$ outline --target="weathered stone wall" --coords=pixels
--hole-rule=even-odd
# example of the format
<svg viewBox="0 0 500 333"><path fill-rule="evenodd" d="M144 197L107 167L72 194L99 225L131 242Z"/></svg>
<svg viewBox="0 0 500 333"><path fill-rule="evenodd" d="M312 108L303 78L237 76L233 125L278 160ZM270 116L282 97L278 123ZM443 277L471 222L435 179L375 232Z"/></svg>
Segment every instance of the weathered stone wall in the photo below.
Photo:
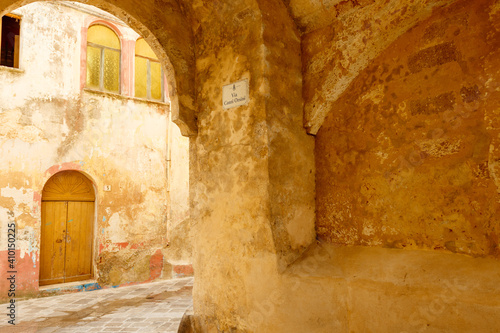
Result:
<svg viewBox="0 0 500 333"><path fill-rule="evenodd" d="M292 262L314 239L314 193L313 138L306 135L302 125L300 38L284 5L279 1L261 1L242 0L227 2L213 2L193 9L202 18L195 38L197 47L198 127L198 136L192 141L191 178L192 215L196 225L196 240L193 260L196 273L194 292L195 311L207 332L234 331L265 332L260 306L279 286L279 271ZM222 86L242 79L249 79L250 101L248 105L225 110L222 106ZM282 71L281 63L287 63L288 71Z"/></svg>
<svg viewBox="0 0 500 333"><path fill-rule="evenodd" d="M316 150L317 176L317 231L320 238L343 245L361 245L403 248L442 250L480 256L500 257L499 239L500 187L498 180L498 163L499 139L497 106L499 102L497 88L499 37L497 29L497 8L492 1L460 2L435 12L431 18L417 25L403 35L362 71L345 92L332 106L323 126L318 133Z"/></svg>
<svg viewBox="0 0 500 333"><path fill-rule="evenodd" d="M153 103L124 96L84 90L80 88L81 76L82 29L89 20L89 14L63 6L51 3L34 3L16 10L22 15L21 48L21 70L0 67L0 153L2 157L0 169L1 270L5 273L7 238L6 224L10 219L17 222L18 296L38 291L41 193L44 185L51 176L61 170L79 170L93 181L97 195L96 210L94 264L95 277L102 286L150 281L161 277L166 278L176 274L175 266L189 265L191 260L188 228L188 162L188 139L181 136L179 129L170 121L169 103ZM135 40L137 33L125 26L121 26L124 38ZM6 282L3 278L0 287L2 297L6 297ZM111 185L111 191L105 193L103 185Z"/></svg>

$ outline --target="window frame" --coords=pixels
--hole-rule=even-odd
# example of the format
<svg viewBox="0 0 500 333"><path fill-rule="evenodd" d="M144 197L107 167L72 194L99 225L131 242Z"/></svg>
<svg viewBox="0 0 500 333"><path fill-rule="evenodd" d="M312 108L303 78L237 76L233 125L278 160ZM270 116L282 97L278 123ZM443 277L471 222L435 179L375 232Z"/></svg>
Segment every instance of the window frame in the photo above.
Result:
<svg viewBox="0 0 500 333"><path fill-rule="evenodd" d="M85 87L89 89L110 93L121 94L122 92L122 80L123 54L122 50L123 50L122 40L120 34L114 29L108 25L103 22L97 22L88 26L87 31L93 27L100 25L105 27L111 30L115 34L119 41L120 45L120 49L117 49L102 45L93 43L88 41L88 32L86 38L86 47L85 51L86 55L85 80ZM118 84L118 91L114 91L105 89L104 84L104 69L105 49L119 52ZM88 46L96 48L100 50L100 57L99 80L99 88L89 86L87 81L88 65Z"/></svg>
<svg viewBox="0 0 500 333"><path fill-rule="evenodd" d="M16 69L20 69L21 67L21 42L22 26L22 22L23 20L21 15L11 13L7 13L5 14L0 16L0 53L1 55L2 41L3 19L4 16L10 17L10 18L18 20L19 26L19 32L18 43L14 45L14 61L13 66L1 65L0 63L0 67L5 68ZM16 45L17 47L17 57L16 54ZM17 65L16 67L16 63L17 61Z"/></svg>
<svg viewBox="0 0 500 333"><path fill-rule="evenodd" d="M147 60L147 85L146 90L147 94L146 99L150 101L159 102L164 102L165 100L164 72L162 64L160 60L148 57L142 55L138 55L134 46L134 98L145 98L136 96L136 77L137 73L135 72L136 68L135 63L136 65L136 58L139 57ZM151 68L151 62L159 63L161 70L160 79L161 91L161 95L160 99L156 99L152 98L152 95L151 91L152 87ZM147 43L143 37L140 37L135 41L136 45L138 41L142 39Z"/></svg>

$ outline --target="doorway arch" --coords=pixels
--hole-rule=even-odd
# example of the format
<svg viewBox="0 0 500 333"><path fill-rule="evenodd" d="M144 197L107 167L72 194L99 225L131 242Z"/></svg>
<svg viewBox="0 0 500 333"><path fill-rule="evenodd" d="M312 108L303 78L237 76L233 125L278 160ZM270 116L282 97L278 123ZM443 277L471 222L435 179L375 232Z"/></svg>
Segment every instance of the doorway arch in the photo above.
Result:
<svg viewBox="0 0 500 333"><path fill-rule="evenodd" d="M92 278L93 272L93 228L95 220L95 193L92 182L84 175L78 171L68 170L57 173L46 182L42 192L41 227L40 262L40 273L39 282L40 286L86 280Z"/></svg>

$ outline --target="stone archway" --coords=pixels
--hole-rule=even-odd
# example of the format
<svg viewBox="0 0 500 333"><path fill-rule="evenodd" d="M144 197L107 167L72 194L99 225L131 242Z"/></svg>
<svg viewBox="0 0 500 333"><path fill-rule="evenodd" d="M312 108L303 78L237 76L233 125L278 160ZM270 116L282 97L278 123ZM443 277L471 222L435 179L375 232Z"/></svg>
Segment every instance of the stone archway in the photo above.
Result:
<svg viewBox="0 0 500 333"><path fill-rule="evenodd" d="M196 221L195 240L195 270L197 277L194 295L197 314L206 323L207 331L217 326L222 330L245 327L258 331L262 326L247 316L257 304L264 302L273 291L280 288L279 274L302 253L314 239L314 164L313 153L314 139L305 133L302 120L302 102L301 45L300 35L282 0L246 0L185 4L174 0L136 2L111 0L85 2L110 12L141 32L162 58L169 57L173 70L172 112L182 124L184 134L199 134L191 140L192 219ZM235 110L222 108L222 86L246 78L250 87L250 103ZM3 0L0 4L2 13L32 1L16 2Z"/></svg>

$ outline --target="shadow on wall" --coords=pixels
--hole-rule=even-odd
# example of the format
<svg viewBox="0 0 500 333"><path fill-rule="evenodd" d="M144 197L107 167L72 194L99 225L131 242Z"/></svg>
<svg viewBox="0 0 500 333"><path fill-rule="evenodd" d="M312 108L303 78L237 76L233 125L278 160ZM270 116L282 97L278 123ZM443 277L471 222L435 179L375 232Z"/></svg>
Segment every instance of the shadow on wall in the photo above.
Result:
<svg viewBox="0 0 500 333"><path fill-rule="evenodd" d="M499 130L497 108L500 99L495 86L499 39L494 20L496 15L489 1L477 1L471 4L461 1L435 13L432 18L419 24L398 39L363 71L335 104L318 134L316 143L318 232L319 238L336 244L418 249L430 249L479 256L500 257L498 219L500 215L500 184L498 177Z"/></svg>

